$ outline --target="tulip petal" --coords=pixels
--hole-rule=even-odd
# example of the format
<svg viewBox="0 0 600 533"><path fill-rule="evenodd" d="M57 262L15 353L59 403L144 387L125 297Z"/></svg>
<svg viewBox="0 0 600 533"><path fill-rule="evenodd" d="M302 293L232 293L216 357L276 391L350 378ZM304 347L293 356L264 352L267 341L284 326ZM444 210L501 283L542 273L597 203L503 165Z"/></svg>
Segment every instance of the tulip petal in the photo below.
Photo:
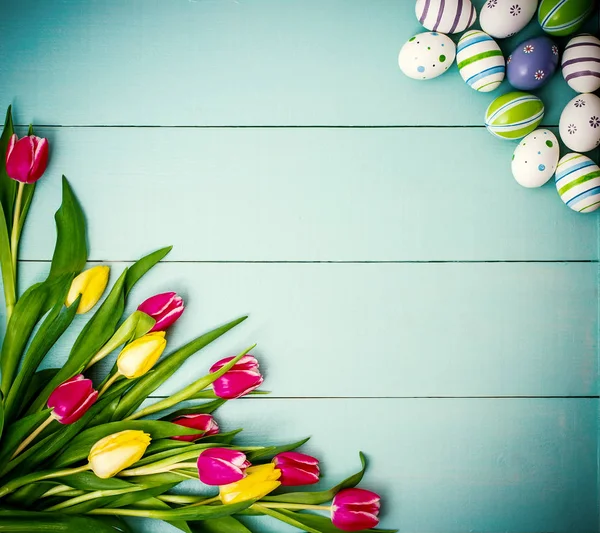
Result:
<svg viewBox="0 0 600 533"><path fill-rule="evenodd" d="M85 400L84 402L79 405L79 407L72 412L61 420L57 420L62 424L71 424L79 420L96 401L98 397L98 391L94 390Z"/></svg>
<svg viewBox="0 0 600 533"><path fill-rule="evenodd" d="M218 434L220 430L218 425L214 418L209 414L200 413L202 414L197 414L183 415L172 420L172 423L186 427L201 430L202 433L191 435L176 436L172 437L173 440L177 440L191 442L203 437Z"/></svg>
<svg viewBox="0 0 600 533"><path fill-rule="evenodd" d="M177 321L184 311L183 305L182 305L169 311L165 314L156 322L151 331L158 331L163 330L168 328Z"/></svg>
<svg viewBox="0 0 600 533"><path fill-rule="evenodd" d="M343 531L359 531L376 527L379 523L379 520L377 516L373 514L365 512L350 512L346 511L342 512L336 512L332 510L332 522L334 526Z"/></svg>
<svg viewBox="0 0 600 533"><path fill-rule="evenodd" d="M11 156L6 161L6 173L13 179L23 183L27 183L33 162L33 152L34 152L32 140L28 136L16 141L11 151Z"/></svg>
<svg viewBox="0 0 600 533"><path fill-rule="evenodd" d="M244 471L239 467L230 462L216 458L212 458L208 460L198 460L198 464L199 478L201 482L207 485L216 486L232 483L242 479L244 476Z"/></svg>
<svg viewBox="0 0 600 533"><path fill-rule="evenodd" d="M48 161L49 147L47 138L33 137L34 149L33 158L33 162L28 180L28 183L34 183L42 176L46 169Z"/></svg>
<svg viewBox="0 0 600 533"><path fill-rule="evenodd" d="M18 138L17 134L13 134L10 138L6 149L6 159L8 159L11 155L13 149L18 139Z"/></svg>
<svg viewBox="0 0 600 533"><path fill-rule="evenodd" d="M151 316L160 314L166 311L173 300L178 295L174 292L168 292L164 293L158 294L147 299L138 306L138 310L139 310Z"/></svg>
<svg viewBox="0 0 600 533"><path fill-rule="evenodd" d="M234 369L247 370L252 370L257 371L259 367L258 360L254 356L250 355L245 355L235 364ZM209 371L211 374L219 370L229 362L235 358L233 357L227 357L213 364Z"/></svg>

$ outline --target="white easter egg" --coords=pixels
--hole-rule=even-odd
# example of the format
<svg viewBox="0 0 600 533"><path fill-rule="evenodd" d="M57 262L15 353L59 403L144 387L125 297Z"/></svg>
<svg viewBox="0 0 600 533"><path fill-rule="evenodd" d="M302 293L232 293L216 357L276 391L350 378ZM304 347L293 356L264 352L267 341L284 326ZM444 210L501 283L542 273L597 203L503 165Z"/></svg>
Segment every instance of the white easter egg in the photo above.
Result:
<svg viewBox="0 0 600 533"><path fill-rule="evenodd" d="M483 31L496 38L504 38L512 36L521 30L529 23L536 11L537 7L537 0L487 0L480 12L480 24Z"/></svg>
<svg viewBox="0 0 600 533"><path fill-rule="evenodd" d="M428 30L450 34L462 32L468 28L475 22L476 16L476 11L470 0L416 0L415 11L418 21Z"/></svg>
<svg viewBox="0 0 600 533"><path fill-rule="evenodd" d="M590 93L595 91L600 88L600 39L592 35L585 34L574 37L570 40L565 48L562 59L562 73L564 78L572 89L580 93Z"/></svg>
<svg viewBox="0 0 600 533"><path fill-rule="evenodd" d="M559 126L559 133L564 144L570 149L577 152L587 152L595 148L600 145L600 98L594 94L580 94L571 100L565 107L560 117Z"/></svg>
<svg viewBox="0 0 600 533"><path fill-rule="evenodd" d="M456 53L456 46L450 38L443 34L436 32L424 32L416 35L412 37L404 44L399 53L398 62L400 68L404 74L413 79L426 80L435 78L447 71L454 61Z"/></svg>
<svg viewBox="0 0 600 533"><path fill-rule="evenodd" d="M553 175L556 169L559 158L559 145L556 136L550 131L546 129L538 129L526 136L519 144L514 151L511 166L512 173L516 181L524 187L531 188L540 187L546 183Z"/></svg>
<svg viewBox="0 0 600 533"><path fill-rule="evenodd" d="M585 156L577 153L569 153L562 158L559 162L556 171L555 181L557 190L561 198L566 205L575 211L580 212L592 212L596 210L600 207L600 169L592 160Z"/></svg>

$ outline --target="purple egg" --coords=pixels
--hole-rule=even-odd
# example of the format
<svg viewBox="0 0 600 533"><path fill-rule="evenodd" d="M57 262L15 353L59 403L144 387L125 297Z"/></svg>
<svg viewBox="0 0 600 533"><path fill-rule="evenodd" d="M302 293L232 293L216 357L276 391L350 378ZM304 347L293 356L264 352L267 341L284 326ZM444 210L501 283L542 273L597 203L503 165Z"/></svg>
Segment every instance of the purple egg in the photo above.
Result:
<svg viewBox="0 0 600 533"><path fill-rule="evenodd" d="M554 42L549 38L545 36L541 36L526 40L517 46L507 60L507 77L510 84L517 89L526 91L538 89L545 85L556 71L559 61L558 48Z"/></svg>

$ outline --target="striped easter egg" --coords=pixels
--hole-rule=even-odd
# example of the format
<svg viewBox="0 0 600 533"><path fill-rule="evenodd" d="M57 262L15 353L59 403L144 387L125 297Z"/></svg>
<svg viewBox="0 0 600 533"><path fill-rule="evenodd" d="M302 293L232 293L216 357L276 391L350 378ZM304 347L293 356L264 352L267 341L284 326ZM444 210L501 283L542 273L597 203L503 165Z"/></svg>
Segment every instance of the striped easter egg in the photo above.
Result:
<svg viewBox="0 0 600 533"><path fill-rule="evenodd" d="M520 139L537 128L541 121L544 115L544 106L541 100L537 97L528 93L522 92L511 92L498 97L491 103L487 109L485 117L485 125L489 132L500 138L511 140Z"/></svg>
<svg viewBox="0 0 600 533"><path fill-rule="evenodd" d="M461 32L467 29L475 22L476 16L476 11L470 0L417 0L415 7L415 11L418 21L428 30L449 34Z"/></svg>
<svg viewBox="0 0 600 533"><path fill-rule="evenodd" d="M592 160L585 156L577 153L569 153L562 158L559 162L556 171L555 180L557 190L563 202L569 207L575 211L580 212L591 212L597 210L600 206L600 169Z"/></svg>
<svg viewBox="0 0 600 533"><path fill-rule="evenodd" d="M485 92L491 91L498 87L505 77L505 60L497 43L485 32L478 30L472 30L465 33L460 39L457 46L457 63L460 74L464 81L472 88L478 91Z"/></svg>
<svg viewBox="0 0 600 533"><path fill-rule="evenodd" d="M559 36L566 36L576 32L591 13L593 9L593 0L542 0L539 7L538 14L538 20L543 30L552 35Z"/></svg>
<svg viewBox="0 0 600 533"><path fill-rule="evenodd" d="M573 37L568 43L563 54L562 65L562 73L564 78L572 89L580 93L590 93L595 91L600 88L600 39L588 34Z"/></svg>

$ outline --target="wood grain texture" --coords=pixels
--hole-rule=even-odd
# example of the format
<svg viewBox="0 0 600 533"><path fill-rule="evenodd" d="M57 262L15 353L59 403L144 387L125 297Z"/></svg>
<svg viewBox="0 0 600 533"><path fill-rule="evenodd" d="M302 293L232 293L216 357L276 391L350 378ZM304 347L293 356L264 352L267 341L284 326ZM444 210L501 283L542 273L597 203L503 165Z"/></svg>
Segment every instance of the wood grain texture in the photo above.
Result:
<svg viewBox="0 0 600 533"><path fill-rule="evenodd" d="M50 259L53 246L53 225L48 223L60 201L60 173L70 178L88 216L92 259L101 260L135 259L153 247L169 244L176 245L168 260L203 261L377 261L598 260L598 218L574 213L561 202L552 181L540 189L530 190L520 187L511 176L510 162L514 144L495 139L483 129L219 129L203 130L116 128L41 128L40 133L49 137L53 150L48 177L41 181L21 251L25 259Z"/></svg>
<svg viewBox="0 0 600 533"><path fill-rule="evenodd" d="M169 1L155 0L84 2L79 0L17 1L3 0L0 21L0 55L11 60L0 63L0 103L13 99L23 116L42 124L226 125L482 125L485 108L495 96L509 90L507 84L493 94L479 94L465 86L455 66L445 75L426 84L403 77L397 66L398 50L410 36L423 30L414 16L413 3L407 0L289 0L237 0ZM548 109L545 123L556 125L563 106L575 95L558 75L540 94ZM541 32L535 20L528 29L502 44L506 55L527 35ZM598 31L596 19L587 30Z"/></svg>

